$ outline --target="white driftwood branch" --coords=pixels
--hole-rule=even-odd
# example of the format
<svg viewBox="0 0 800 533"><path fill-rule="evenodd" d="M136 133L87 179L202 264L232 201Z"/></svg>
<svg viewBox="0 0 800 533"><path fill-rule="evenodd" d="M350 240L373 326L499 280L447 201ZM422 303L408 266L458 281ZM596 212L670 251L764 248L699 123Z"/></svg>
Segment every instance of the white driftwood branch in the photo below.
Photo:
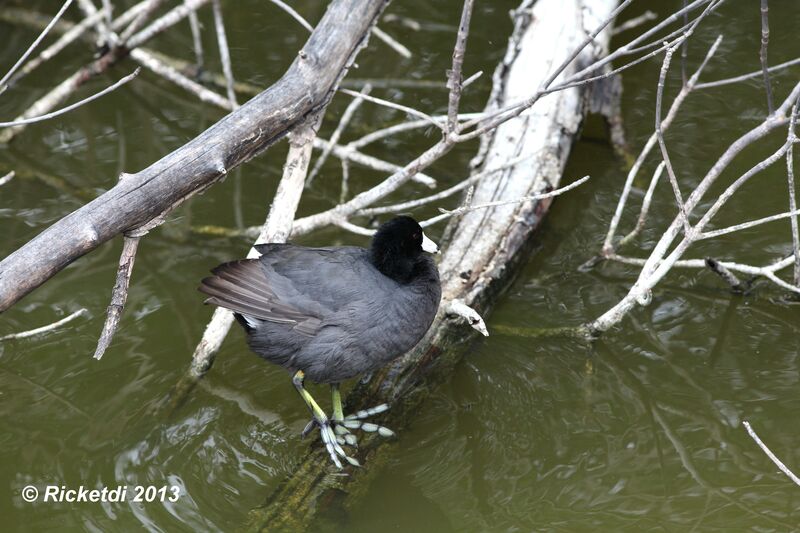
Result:
<svg viewBox="0 0 800 533"><path fill-rule="evenodd" d="M4 185L9 182L13 179L15 175L15 171L11 171L4 175L4 176L0 177L0 186Z"/></svg>
<svg viewBox="0 0 800 533"><path fill-rule="evenodd" d="M41 327L30 330L12 334L10 334L0 337L0 341L5 341L9 340L26 338L34 336L54 330L82 315L88 315L87 309L82 308L66 317L55 322Z"/></svg>
<svg viewBox="0 0 800 533"><path fill-rule="evenodd" d="M466 304L462 299L454 299L449 304L445 312L448 315L458 316L462 318L473 328L484 336L489 336L489 334L484 321L480 314L471 307Z"/></svg>
<svg viewBox="0 0 800 533"><path fill-rule="evenodd" d="M797 485L800 486L800 479L767 447L759 437L748 421L743 421L742 423L750 436L768 457L773 463Z"/></svg>

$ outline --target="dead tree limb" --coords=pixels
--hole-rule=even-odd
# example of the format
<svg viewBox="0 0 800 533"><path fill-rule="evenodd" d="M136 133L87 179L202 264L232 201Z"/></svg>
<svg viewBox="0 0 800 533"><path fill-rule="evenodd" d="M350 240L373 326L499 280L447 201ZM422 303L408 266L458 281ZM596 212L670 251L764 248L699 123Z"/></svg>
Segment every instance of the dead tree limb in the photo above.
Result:
<svg viewBox="0 0 800 533"><path fill-rule="evenodd" d="M338 81L343 77L388 0L334 0L312 35L282 78L272 86L212 126L193 140L140 172L128 176L103 195L57 222L0 262L0 312L4 311L73 261L124 231L142 226L152 219L175 208L188 198L219 181L232 169L259 154L285 135L295 125L328 102Z"/></svg>
<svg viewBox="0 0 800 533"><path fill-rule="evenodd" d="M443 287L443 299L439 314L426 338L413 350L357 386L348 397L348 410L387 402L391 404L387 424L401 429L426 397L423 381L434 382L446 374L459 359L462 351L453 348L464 338L463 315L449 315L450 303L457 300L483 314L489 309L525 255L531 237L551 200L508 204L469 212L453 221L446 231L444 254L439 266ZM495 169L511 158L517 158L529 152L537 155L501 172L491 173L475 184L474 201L478 203L519 199L558 185L572 143L579 129L588 100L588 93L584 87L570 89L540 101L525 114L507 121L492 132L481 153L481 168ZM496 85L487 109L493 110L521 98L547 78L551 68L567 56L598 23L609 15L617 4L616 0L565 3L560 0L538 0L531 10L529 1L515 12L515 28L507 53L494 78ZM320 448L313 449L284 483L269 498L264 507L251 512L248 528L252 530L284 530L301 531L324 515L326 508L352 505L383 461L389 448L373 440L360 444L359 457L369 466L342 476L329 470ZM596 41L598 45L586 49L563 74L567 76L602 54L611 32L602 32ZM554 51L554 55L539 53L544 48Z"/></svg>

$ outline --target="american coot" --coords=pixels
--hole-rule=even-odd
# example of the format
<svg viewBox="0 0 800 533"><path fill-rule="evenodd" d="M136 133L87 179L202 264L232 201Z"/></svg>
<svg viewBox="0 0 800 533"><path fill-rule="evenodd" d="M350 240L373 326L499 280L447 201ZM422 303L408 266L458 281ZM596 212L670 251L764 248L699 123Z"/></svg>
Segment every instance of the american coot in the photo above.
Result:
<svg viewBox="0 0 800 533"><path fill-rule="evenodd" d="M389 409L386 404L347 416L343 415L339 384L343 380L377 369L414 347L428 330L438 309L441 293L438 272L432 257L422 252L438 253L437 245L425 236L419 224L410 216L398 216L381 225L374 237L369 250L358 247L336 247L314 248L274 243L255 245L262 257L224 263L212 271L214 276L203 279L199 290L209 296L205 301L231 310L246 332L248 345L256 354L293 372L294 384L313 416L303 435L318 425L327 450L336 466L341 468L340 456L355 466L357 462L343 451L341 444L356 445L356 440L350 429L377 431L383 436L393 436L392 430L361 420ZM330 383L332 392L333 415L331 420L303 386L305 376L316 383Z"/></svg>

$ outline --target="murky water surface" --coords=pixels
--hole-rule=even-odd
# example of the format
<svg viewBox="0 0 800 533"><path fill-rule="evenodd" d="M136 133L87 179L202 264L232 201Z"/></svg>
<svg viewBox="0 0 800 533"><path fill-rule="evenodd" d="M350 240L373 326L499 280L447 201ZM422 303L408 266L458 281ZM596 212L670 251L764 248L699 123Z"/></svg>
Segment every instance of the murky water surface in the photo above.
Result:
<svg viewBox="0 0 800 533"><path fill-rule="evenodd" d="M380 471L365 501L337 529L352 531L723 530L790 531L800 524L800 490L776 470L745 433L741 420L749 420L786 464L800 471L798 336L800 308L769 284L759 280L750 296L732 295L711 272L675 271L655 291L653 301L592 346L564 338L526 338L525 329L575 325L599 315L623 296L637 274L633 268L608 264L583 273L577 268L599 249L625 174L624 164L603 141L600 128L588 127L570 161L566 180L591 173L592 181L557 201L537 237L538 249L489 319L490 338L475 342L449 382L435 390L419 416L394 444L389 466ZM120 241L111 242L76 262L1 317L0 334L33 328L86 306L91 316L43 337L0 344L0 512L4 530L165 531L235 530L292 469L309 445L297 437L308 416L285 374L248 353L238 329L230 335L212 371L174 418L164 421L149 413L181 375L211 313L194 288L210 267L246 253L247 241L193 235L192 225L215 224L231 227L261 223L276 185L287 146L283 143L230 175L226 182L188 203L141 244L122 327L102 362L91 360L113 282ZM18 177L0 189L0 256L5 256L58 219L113 185L120 171L136 172L196 135L222 115L147 72L126 88L61 118L30 128L12 146L0 148L0 174L16 169ZM687 191L736 137L760 121L767 107L758 80L693 94L667 137L673 159ZM411 49L415 58L406 61L378 42L360 56L353 77L443 81L454 37L460 2L394 2L389 11L421 22L419 32L392 21L382 26ZM306 33L268 1L226 2L226 20L237 78L263 87L275 81L288 65ZM688 52L691 69L720 32L726 37L703 79L714 79L759 68L757 3L732 0L701 27ZM486 71L465 97L464 109L479 111L488 94L490 73L504 51L513 1L477 1L465 72ZM19 495L23 486L169 485L181 487L177 503L28 504ZM765 264L788 252L789 222L783 221L702 245L690 254ZM755 180L721 213L719 226L786 210L785 165L779 164ZM652 129L658 62L631 69L625 76L624 115L631 145L638 151ZM8 119L89 59L89 50L76 46L0 98L0 116ZM773 1L770 60L773 64L796 56L800 11L794 1ZM372 93L436 113L446 110L446 91L391 84ZM304 197L300 214L309 214L337 203L341 168L332 160ZM368 153L400 164L435 142L433 131L372 145ZM626 252L642 257L674 215L670 192L663 183L643 238ZM403 120L401 113L366 104L357 112L345 139ZM35 35L23 26L0 23L0 65L10 66ZM444 185L459 180L476 146L461 147L429 171ZM726 184L778 146L785 131L739 158L724 176ZM156 49L191 59L188 25L152 41ZM367 244L363 238L327 229L302 242ZM209 66L218 71L209 10L202 13ZM383 176L353 167L350 190L365 189ZM350 97L336 97L322 132L329 136ZM783 98L799 75L796 69L774 78L775 96ZM127 61L82 91L96 90L135 68ZM680 2L640 2L627 17L652 9L663 15ZM319 1L293 3L311 21L319 20L324 8ZM54 1L4 3L52 12ZM425 191L412 185L394 198L409 198Z"/></svg>

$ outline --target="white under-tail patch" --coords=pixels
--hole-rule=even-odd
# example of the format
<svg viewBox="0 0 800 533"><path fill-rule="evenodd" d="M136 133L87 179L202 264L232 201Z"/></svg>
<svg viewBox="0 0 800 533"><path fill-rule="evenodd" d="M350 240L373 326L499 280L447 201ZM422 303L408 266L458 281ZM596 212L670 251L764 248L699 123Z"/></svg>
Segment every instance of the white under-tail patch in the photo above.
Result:
<svg viewBox="0 0 800 533"><path fill-rule="evenodd" d="M245 314L239 313L245 321L248 327L255 329L260 325L260 320L254 317Z"/></svg>

